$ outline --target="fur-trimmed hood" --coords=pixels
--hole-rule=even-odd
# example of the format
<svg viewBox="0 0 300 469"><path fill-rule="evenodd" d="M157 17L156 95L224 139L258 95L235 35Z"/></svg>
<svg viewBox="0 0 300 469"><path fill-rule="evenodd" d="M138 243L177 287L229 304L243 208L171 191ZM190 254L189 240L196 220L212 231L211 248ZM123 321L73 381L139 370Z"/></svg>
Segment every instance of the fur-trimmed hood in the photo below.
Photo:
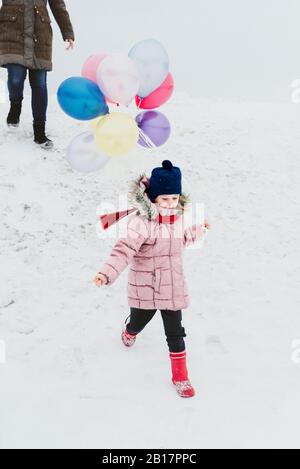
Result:
<svg viewBox="0 0 300 469"><path fill-rule="evenodd" d="M137 214L145 216L150 220L154 220L158 217L159 213L157 205L151 201L147 193L149 186L149 179L144 172L136 179L131 183L130 188L128 194L128 200L132 207L136 208L138 210ZM182 215L184 211L188 210L188 205L191 203L189 194L182 193L179 198L179 202L175 210L178 215Z"/></svg>

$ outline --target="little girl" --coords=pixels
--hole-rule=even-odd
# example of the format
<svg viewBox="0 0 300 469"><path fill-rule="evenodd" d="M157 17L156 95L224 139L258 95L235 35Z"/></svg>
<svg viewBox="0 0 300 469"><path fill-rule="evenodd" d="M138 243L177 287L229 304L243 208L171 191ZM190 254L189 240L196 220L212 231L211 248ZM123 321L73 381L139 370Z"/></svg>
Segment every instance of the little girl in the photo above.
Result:
<svg viewBox="0 0 300 469"><path fill-rule="evenodd" d="M108 259L94 279L95 284L99 287L103 285L112 285L124 269L130 264L128 284L128 300L130 308L130 319L121 336L124 345L128 347L134 345L136 337L153 317L158 308L161 312L171 361L172 381L180 397L192 397L196 393L188 377L184 337L186 337L185 330L182 324L182 309L189 307L189 298L187 286L182 264L182 252L184 247L202 238L210 226L206 219L203 225L197 224L185 229L183 225L183 214L188 202L188 198L182 191L182 177L180 169L166 159L160 167L153 169L150 179L144 174L134 182L129 193L129 200L137 212L131 216L127 226L126 236L119 239L115 245Z"/></svg>

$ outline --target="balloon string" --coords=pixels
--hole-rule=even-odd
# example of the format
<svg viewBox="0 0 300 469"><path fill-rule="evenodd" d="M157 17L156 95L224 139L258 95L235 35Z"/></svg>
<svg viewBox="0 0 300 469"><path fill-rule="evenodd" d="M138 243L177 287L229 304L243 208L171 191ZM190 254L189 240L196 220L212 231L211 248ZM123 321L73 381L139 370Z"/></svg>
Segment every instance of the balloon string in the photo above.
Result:
<svg viewBox="0 0 300 469"><path fill-rule="evenodd" d="M139 130L140 136L142 139L146 144L149 148L157 149L158 148L152 141L149 137L149 136L146 135L140 127Z"/></svg>
<svg viewBox="0 0 300 469"><path fill-rule="evenodd" d="M158 151L158 148L144 131L140 128L139 129L139 133L141 140L145 143L147 147L152 149ZM143 98L139 97L139 101L137 107L139 111L142 101L142 99Z"/></svg>
<svg viewBox="0 0 300 469"><path fill-rule="evenodd" d="M139 128L140 137L147 145L148 146L152 148L155 146L149 137L143 132L141 128ZM138 97L138 101L137 108L139 112L140 108L142 101L142 99L139 95Z"/></svg>

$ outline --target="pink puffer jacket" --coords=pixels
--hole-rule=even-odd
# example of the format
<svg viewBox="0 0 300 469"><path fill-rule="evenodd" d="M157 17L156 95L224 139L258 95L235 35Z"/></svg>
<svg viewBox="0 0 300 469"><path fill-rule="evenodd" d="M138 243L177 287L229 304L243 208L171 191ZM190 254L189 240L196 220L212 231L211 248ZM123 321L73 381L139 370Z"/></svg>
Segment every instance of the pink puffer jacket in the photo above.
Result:
<svg viewBox="0 0 300 469"><path fill-rule="evenodd" d="M128 281L128 302L130 307L146 309L160 309L177 310L187 308L189 304L189 297L187 285L183 269L182 254L183 248L202 238L207 230L203 225L194 225L184 230L182 215L188 201L185 195L180 196L179 204L176 210L176 218L161 216L161 208L151 202L145 191L149 182L146 176L142 175L139 179L134 182L128 197L132 206L138 209L137 214L131 215L128 223L126 236L119 239L112 251L110 256L99 271L108 277L108 285L112 284L126 267L130 265Z"/></svg>

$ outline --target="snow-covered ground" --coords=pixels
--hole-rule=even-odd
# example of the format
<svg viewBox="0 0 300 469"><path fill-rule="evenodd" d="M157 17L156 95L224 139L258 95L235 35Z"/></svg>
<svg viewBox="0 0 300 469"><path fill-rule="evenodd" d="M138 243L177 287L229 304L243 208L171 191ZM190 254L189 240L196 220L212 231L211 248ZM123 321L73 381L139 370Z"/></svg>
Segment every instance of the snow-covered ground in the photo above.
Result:
<svg viewBox="0 0 300 469"><path fill-rule="evenodd" d="M84 175L72 171L65 159L65 149L71 138L87 127L62 115L53 98L49 111L48 128L57 150L51 153L42 152L32 144L29 105L24 113L22 127L16 135L8 135L4 123L8 106L0 106L0 191L1 225L0 246L1 260L0 339L6 344L6 363L0 365L0 448L254 448L299 447L300 393L300 365L292 361L293 341L300 338L299 303L299 247L300 223L299 202L300 106L288 104L193 100L184 94L178 94L164 109L172 124L173 134L168 144L156 154L139 148L128 157L114 158L101 172ZM183 313L190 378L198 394L192 399L180 399L172 387L168 353L159 312L138 338L135 348L125 349L120 340L122 324L128 314L125 273L112 288L95 289L92 280L114 243L113 239L99 239L96 233L96 208L103 202L118 203L118 194L126 194L129 181L141 172L160 164L165 157L182 167L185 184L195 202L203 202L212 228L201 250L188 250L185 255L186 275L190 286L191 306Z"/></svg>

